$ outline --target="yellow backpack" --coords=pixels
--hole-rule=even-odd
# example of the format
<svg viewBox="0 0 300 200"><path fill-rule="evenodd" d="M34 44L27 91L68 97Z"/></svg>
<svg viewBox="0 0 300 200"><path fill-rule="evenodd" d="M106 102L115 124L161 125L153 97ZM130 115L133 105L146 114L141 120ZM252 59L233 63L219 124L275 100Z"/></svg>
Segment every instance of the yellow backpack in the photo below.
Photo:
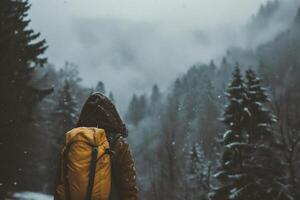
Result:
<svg viewBox="0 0 300 200"><path fill-rule="evenodd" d="M59 180L59 184L55 187L56 198L60 200L108 200L109 198L111 187L111 163L109 146L109 142L103 129L93 128L82 127L73 129L66 134L65 143L61 156L61 162Z"/></svg>

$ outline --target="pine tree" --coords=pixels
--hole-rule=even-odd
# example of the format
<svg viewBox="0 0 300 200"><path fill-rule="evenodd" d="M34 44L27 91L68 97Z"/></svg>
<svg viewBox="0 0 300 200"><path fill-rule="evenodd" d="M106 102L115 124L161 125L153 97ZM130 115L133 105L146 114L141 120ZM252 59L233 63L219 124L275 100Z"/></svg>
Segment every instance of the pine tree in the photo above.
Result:
<svg viewBox="0 0 300 200"><path fill-rule="evenodd" d="M178 133L180 132L179 128L181 124L180 122L179 115L183 107L180 105L180 101L182 85L182 79L177 78L173 86L171 94L168 97L165 111L163 114L159 124L161 127L161 132L163 133L161 141L161 145L158 151L161 155L163 159L162 160L160 168L161 168L162 180L164 180L160 183L159 187L163 189L164 193L162 195L161 199L174 199L180 194L180 190L182 187L182 179L178 179L182 169L177 160L179 155L178 150L182 148L177 148L179 141L183 141L183 138L178 137Z"/></svg>
<svg viewBox="0 0 300 200"><path fill-rule="evenodd" d="M229 105L226 105L225 108L224 118L222 119L223 123L227 125L229 129L224 135L224 144L227 145L231 143L237 142L241 142L242 140L242 136L241 138L244 121L243 117L244 109L245 89L244 85L244 81L240 73L240 69L237 65L233 74L233 79L230 84L227 90L226 95L229 101Z"/></svg>
<svg viewBox="0 0 300 200"><path fill-rule="evenodd" d="M161 108L160 108L162 101L162 95L158 86L156 84L152 87L152 91L150 95L149 105L148 107L147 114L148 114L152 117L158 119L162 116L160 114Z"/></svg>
<svg viewBox="0 0 300 200"><path fill-rule="evenodd" d="M276 109L276 113L278 116L278 128L280 135L281 149L284 155L284 159L288 166L288 175L289 183L291 186L291 191L294 195L296 200L300 198L300 191L298 190L300 181L299 177L298 168L300 159L298 155L299 155L300 145L300 125L299 121L300 111L300 97L299 92L300 78L300 67L297 65L293 65L289 67L284 79L285 81L284 86L284 90L280 89L281 93L277 94L277 98L274 102L274 106Z"/></svg>
<svg viewBox="0 0 300 200"><path fill-rule="evenodd" d="M147 108L147 99L145 95L141 95L139 98L136 94L134 94L129 104L127 118L130 122L134 124L135 126L139 124L139 123L145 116Z"/></svg>
<svg viewBox="0 0 300 200"><path fill-rule="evenodd" d="M256 191L256 198L269 200L278 199L282 200L287 199L292 199L286 187L284 186L285 168L278 157L275 150L272 147L275 141L271 125L276 121L275 116L263 105L266 103L270 101L270 100L266 94L266 88L261 87L260 80L253 71L250 69L246 71L246 93L247 97L245 101L245 121L248 121L245 125L246 139L250 150L245 157L244 164L244 172L249 177L248 184L253 184L250 186L244 186L237 193L237 198L249 199L253 199L252 191Z"/></svg>
<svg viewBox="0 0 300 200"><path fill-rule="evenodd" d="M144 94L143 94L139 97L138 106L138 111L140 120L141 120L146 116L147 106L148 108L148 103L147 96Z"/></svg>
<svg viewBox="0 0 300 200"><path fill-rule="evenodd" d="M55 126L52 131L53 133L54 144L57 148L57 152L61 151L59 150L62 144L62 141L64 141L64 134L68 131L74 128L77 116L78 116L78 109L76 97L74 95L70 87L70 83L66 80L65 79L63 86L58 93L58 99L59 97L57 104L54 109L52 114L53 120L53 124L55 124Z"/></svg>
<svg viewBox="0 0 300 200"><path fill-rule="evenodd" d="M246 93L247 97L245 101L246 104L244 110L246 111L245 120L247 121L246 128L248 135L247 139L249 143L255 143L259 141L264 138L268 138L272 137L271 128L272 123L276 122L275 116L271 114L269 110L264 107L263 104L271 101L265 93L267 89L260 87L260 79L256 77L256 74L251 69L246 71Z"/></svg>
<svg viewBox="0 0 300 200"><path fill-rule="evenodd" d="M187 186L186 197L185 199L191 200L198 199L203 200L207 199L206 196L208 190L209 192L210 176L210 168L208 160L205 159L204 153L200 145L198 144L194 144L190 149L189 155L188 156L186 182Z"/></svg>
<svg viewBox="0 0 300 200"><path fill-rule="evenodd" d="M234 82L243 82L235 71L233 81L229 87L229 94L230 105L226 108L224 116L224 123L229 125L229 130L223 135L225 147L221 170L215 175L221 182L221 186L209 195L212 200L250 200L257 199L272 200L277 199L281 200L292 199L288 194L282 183L284 169L278 158L276 158L275 153L271 147L273 140L271 129L271 123L275 121L273 115L262 105L268 101L264 88L260 87L260 82L252 70L246 71L246 83L242 84L238 87ZM236 109L232 109L234 104L239 105ZM237 93L241 98L236 98ZM233 95L236 90L240 91Z"/></svg>
<svg viewBox="0 0 300 200"><path fill-rule="evenodd" d="M64 133L72 128L74 128L76 117L78 113L77 109L77 105L75 97L72 95L72 91L70 89L70 85L68 81L65 81L64 85L61 92L60 98L58 103L56 112L57 120L60 121L61 126L60 129L61 132Z"/></svg>
<svg viewBox="0 0 300 200"><path fill-rule="evenodd" d="M111 90L109 93L109 98L114 104L115 102L114 96Z"/></svg>
<svg viewBox="0 0 300 200"><path fill-rule="evenodd" d="M227 84L231 79L232 72L234 69L233 65L230 64L226 57L223 57L221 64L221 65L218 71L218 76L220 77L219 79L222 92L223 91L226 89Z"/></svg>
<svg viewBox="0 0 300 200"><path fill-rule="evenodd" d="M36 65L40 65L45 63L46 59L39 56L44 53L46 48L45 45L45 40L37 41L37 38L41 35L38 33L34 33L34 31L28 28L30 20L27 19L27 13L30 7L28 1L24 1L20 0L16 1L8 0L4 0L0 2L0 17L1 21L0 28L0 65L1 83L0 85L2 94L1 103L1 112L5 114L6 120L16 121L17 120L22 121L23 119L28 113L22 113L29 110L35 102L32 102L34 96L36 95L29 86L30 77ZM17 119L15 119L14 113L10 110L16 110L23 111L19 114Z"/></svg>
<svg viewBox="0 0 300 200"><path fill-rule="evenodd" d="M150 98L150 104L153 105L157 104L159 101L161 97L161 93L158 86L155 84L152 88L152 92Z"/></svg>
<svg viewBox="0 0 300 200"><path fill-rule="evenodd" d="M41 57L46 48L45 44L45 40L38 40L40 34L35 32L28 27L30 20L26 17L30 6L27 0L0 0L0 6L0 72L1 76L0 83L1 98L0 103L0 126L2 130L0 137L0 178L1 182L0 189L0 199L5 197L7 191L17 187L18 183L14 178L24 155L21 149L17 143L23 140L19 138L26 136L24 127L30 119L31 112L36 103L46 94L52 91L39 89L30 85L31 76L36 66L42 65L46 62L45 58Z"/></svg>
<svg viewBox="0 0 300 200"><path fill-rule="evenodd" d="M226 200L230 198L231 191L235 188L239 188L242 183L236 180L242 169L242 164L241 147L237 144L242 144L243 140L242 135L244 121L243 117L244 113L244 106L245 92L244 81L240 73L240 69L237 65L233 74L233 79L229 85L226 94L229 101L229 105L225 106L224 118L222 120L229 128L224 134L223 138L223 142L225 146L225 149L223 154L221 170L215 175L221 182L221 186L214 191L214 192L210 194L210 199L217 200Z"/></svg>
<svg viewBox="0 0 300 200"><path fill-rule="evenodd" d="M76 98L73 93L71 89L69 81L65 80L62 87L58 92L58 100L57 104L54 108L52 115L52 127L50 127L52 132L52 138L49 138L52 143L51 148L51 155L49 155L48 161L49 166L48 174L53 175L48 177L48 182L52 183L55 181L53 176L57 171L57 165L50 165L53 163L58 163L61 150L63 144L64 138L65 133L75 127L76 119L78 115L78 107Z"/></svg>
<svg viewBox="0 0 300 200"><path fill-rule="evenodd" d="M97 84L96 89L95 87L95 92L99 92L103 94L107 93L106 92L104 83L101 81L100 80Z"/></svg>
<svg viewBox="0 0 300 200"><path fill-rule="evenodd" d="M220 113L219 110L219 104L215 90L210 80L206 80L203 84L201 88L202 92L201 98L200 111L198 114L197 118L198 126L199 126L198 130L204 153L204 154L207 158L212 159L215 154L216 146L214 141L216 140L219 129L218 123L219 123L216 119L218 118Z"/></svg>
<svg viewBox="0 0 300 200"><path fill-rule="evenodd" d="M138 124L140 119L139 118L138 108L137 108L139 103L138 102L138 98L136 94L133 94L133 95L129 104L128 111L127 119L132 123L135 125L137 125Z"/></svg>
<svg viewBox="0 0 300 200"><path fill-rule="evenodd" d="M211 60L209 66L209 67L211 70L215 70L216 68L216 64L215 66L214 60Z"/></svg>

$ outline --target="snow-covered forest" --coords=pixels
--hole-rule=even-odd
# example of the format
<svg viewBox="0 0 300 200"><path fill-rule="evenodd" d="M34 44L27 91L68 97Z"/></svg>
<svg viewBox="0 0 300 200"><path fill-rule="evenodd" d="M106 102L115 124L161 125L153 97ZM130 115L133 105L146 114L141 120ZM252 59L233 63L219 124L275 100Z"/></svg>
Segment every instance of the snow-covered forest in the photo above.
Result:
<svg viewBox="0 0 300 200"><path fill-rule="evenodd" d="M141 199L146 200L294 200L300 199L300 78L300 3L292 0L273 0L263 4L241 29L242 45L232 44L227 46L221 57L212 57L210 63L201 62L201 55L187 70L172 81L167 88L162 88L159 83L151 85L152 90L139 93L128 91L127 94L131 99L122 115L129 129L129 140L135 160ZM47 45L47 38L29 26L30 22L30 0L0 0L0 72L1 76L0 123L0 199L50 199L53 190L59 155L65 132L74 127L84 101L92 92L97 91L104 93L118 106L124 103L116 100L114 91L107 89L106 83L100 79L91 87L86 86L83 82L78 65L71 60L65 62L63 66L56 66L46 57Z"/></svg>

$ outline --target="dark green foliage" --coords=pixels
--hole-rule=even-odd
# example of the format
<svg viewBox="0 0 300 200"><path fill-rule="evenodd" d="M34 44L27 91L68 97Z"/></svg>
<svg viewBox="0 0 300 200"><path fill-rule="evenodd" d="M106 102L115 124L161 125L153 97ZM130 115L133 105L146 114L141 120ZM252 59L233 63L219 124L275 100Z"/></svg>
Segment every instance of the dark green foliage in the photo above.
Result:
<svg viewBox="0 0 300 200"><path fill-rule="evenodd" d="M223 91L226 89L227 85L227 84L231 79L232 72L234 69L234 65L232 65L228 62L226 57L223 57L223 58L218 71L217 70L218 76L219 78L220 76L220 86L221 86L220 90Z"/></svg>
<svg viewBox="0 0 300 200"><path fill-rule="evenodd" d="M272 101L269 103L267 98L260 95L252 98L257 98L271 105L276 114L278 122L274 123L272 131L269 122L274 122L274 118L266 109L263 104L259 105L253 101L249 101L249 108L254 112L259 113L259 116L252 118L245 116L251 123L246 124L249 132L256 132L246 140L259 140L261 142L270 138L269 144L276 142L277 149L272 149L273 155L280 156L280 159L286 163L286 168L283 167L288 177L285 184L286 188L290 189L290 195L299 200L299 194L297 194L299 190L299 151L300 147L299 132L299 101L299 69L300 64L299 55L300 50L299 35L300 31L299 20L299 7L298 13L288 29L279 34L272 40L263 44L259 45L255 51L246 51L240 50L236 51L230 50L231 53L226 56L228 62L232 62L238 59L243 62L252 65L257 66L257 70L264 79L264 83L267 85L272 96ZM262 24L268 24L274 13L281 5L276 0L273 4L269 2L268 9L261 9L261 15L266 12L265 19ZM268 121L268 124L261 123L258 127L253 126L259 121L264 122ZM248 72L249 80L253 78L253 72ZM248 81L255 85L259 80ZM249 32L257 37L258 34ZM264 162L269 163L268 158ZM257 31L254 27L252 31ZM272 169L267 171L272 173ZM261 88L263 92L266 89ZM278 166L282 166L280 163Z"/></svg>
<svg viewBox="0 0 300 200"><path fill-rule="evenodd" d="M130 101L128 109L127 120L135 125L135 126L139 124L139 123L145 116L147 109L147 99L145 95L141 95L139 98L135 93L132 97L131 101Z"/></svg>
<svg viewBox="0 0 300 200"><path fill-rule="evenodd" d="M158 103L161 99L161 93L158 86L155 84L152 89L151 95L150 98L150 104L153 105Z"/></svg>
<svg viewBox="0 0 300 200"><path fill-rule="evenodd" d="M212 160L212 164L216 157L215 153L217 149L216 138L221 124L216 120L219 116L220 112L220 99L216 87L216 80L217 68L206 65L194 65L186 74L175 80L167 95L161 94L156 86L153 87L148 106L149 112L139 125L131 128L132 138L141 139L139 146L136 147L137 157L137 165L139 176L149 181L142 182L143 194L147 194L146 198L151 196L155 199L193 199L195 195L204 200L209 186L208 160ZM196 142L201 149L201 158L202 156L201 167L197 173L198 178L189 181L190 173L190 161L192 162L189 157L191 148ZM130 102L136 102L140 98L136 97ZM196 188L201 185L201 190ZM152 148L149 152L146 148ZM150 151L155 153L149 155ZM194 196L193 191L197 191ZM196 180L201 176L200 180Z"/></svg>
<svg viewBox="0 0 300 200"><path fill-rule="evenodd" d="M106 92L104 83L101 81L100 80L97 84L96 89L95 87L95 92L99 92L103 94L107 93Z"/></svg>
<svg viewBox="0 0 300 200"><path fill-rule="evenodd" d="M142 119L145 117L147 109L148 104L148 100L146 95L144 94L140 96L138 102L139 100L138 105L138 112L141 120Z"/></svg>
<svg viewBox="0 0 300 200"><path fill-rule="evenodd" d="M246 111L245 120L248 122L245 126L249 136L247 139L249 143L255 143L263 139L272 138L271 125L272 123L276 122L275 116L271 115L270 111L263 106L263 104L269 102L270 100L265 93L266 93L266 89L261 87L260 80L256 75L253 70L250 69L246 71L246 93L247 97L245 101L245 106L244 110Z"/></svg>
<svg viewBox="0 0 300 200"><path fill-rule="evenodd" d="M162 98L163 96L158 86L155 84L152 88L151 95L150 93L149 103L148 107L147 114L151 115L154 118L159 119L161 116L161 110Z"/></svg>
<svg viewBox="0 0 300 200"><path fill-rule="evenodd" d="M278 199L283 200L288 199L292 199L287 188L284 185L284 167L277 155L272 147L274 142L273 135L271 128L271 123L276 121L271 114L263 105L269 101L265 93L265 90L261 87L259 78L256 77L255 73L251 70L246 70L246 81L244 87L238 68L235 71L233 80L229 86L228 91L228 96L230 103L226 108L223 122L229 126L229 130L224 135L224 139L225 149L223 155L222 167L216 176L221 182L220 187L211 193L210 198L214 200L224 200L228 199L237 200L259 199L270 200Z"/></svg>
<svg viewBox="0 0 300 200"><path fill-rule="evenodd" d="M64 141L64 134L66 130L73 128L78 115L79 108L83 103L91 92L91 89L83 88L80 84L80 77L78 77L78 72L75 64L67 63L63 69L55 70L53 66L47 64L47 76L53 85L55 89L53 93L45 98L36 106L33 112L33 118L28 129L30 134L28 134L24 140L20 140L19 143L26 143L23 156L25 161L22 165L22 175L18 180L19 190L32 191L40 191L51 194L52 193L57 171L58 163L58 158L61 151L61 147Z"/></svg>
<svg viewBox="0 0 300 200"><path fill-rule="evenodd" d="M44 64L47 59L39 57L46 49L45 44L45 40L37 41L39 34L28 28L29 20L25 18L30 7L27 1L22 1L2 0L0 4L1 21L0 26L0 64L1 84L0 84L2 95L0 106L1 112L6 116L6 120L2 123L9 123L19 121L23 121L24 118L27 118L27 113L32 107L37 99L35 98L36 94L34 88L30 87L30 79L35 66ZM11 110L19 110L18 116L15 116L15 113Z"/></svg>
<svg viewBox="0 0 300 200"><path fill-rule="evenodd" d="M182 186L182 179L188 175L183 172L182 162L187 160L185 156L192 143L196 141L202 146L205 157L212 155L218 156L219 151L211 147L216 146L216 139L220 126L215 120L220 112L219 103L225 103L225 96L223 92L230 78L236 62L242 63L241 70L235 69L235 81L231 82L226 93L230 98L226 107L223 122L228 128L223 138L224 150L223 159L220 159L222 167L218 171L217 176L221 182L218 192L214 194L215 199L225 200L229 198L234 199L252 199L256 200L291 199L288 195L298 198L295 194L299 189L299 134L299 72L299 23L299 13L289 28L275 38L276 31L269 31L276 29L276 24L281 22L278 16L282 14L283 2L274 0L266 3L246 26L245 36L246 51L238 47L230 48L219 66L212 62L206 65L194 65L181 77L176 80L169 89L163 99L160 109L160 119L157 123L153 117L146 117L141 126L135 127L130 131L136 131L139 138L148 140L135 148L139 159L137 161L143 189L141 193L146 194L145 199L188 199L189 195L185 190L191 186L187 183ZM262 83L253 71L249 70L242 79L240 71L244 71L249 65L254 67L264 79ZM155 156L149 155L145 149L151 144L151 150L157 148ZM266 84L272 97L272 102L267 96L263 84ZM278 117L278 123L267 108L273 109ZM151 162L147 162L147 166L143 166L145 157L151 158ZM281 161L285 161L287 165L282 165ZM279 138L283 144L277 143ZM154 122L148 127L149 121ZM155 145L158 137L159 143Z"/></svg>
<svg viewBox="0 0 300 200"><path fill-rule="evenodd" d="M226 125L230 127L230 130L225 133L224 136L224 144L226 145L235 142L240 142L243 140L242 136L242 132L244 121L244 107L245 91L244 82L240 73L240 69L237 65L233 74L233 79L227 89L227 91L226 95L229 101L229 105L225 106L224 118L222 120Z"/></svg>
<svg viewBox="0 0 300 200"><path fill-rule="evenodd" d="M200 144L195 144L191 146L190 151L188 155L187 164L186 185L187 186L186 191L185 199L190 200L198 199L201 200L206 200L207 198L207 194L210 189L210 171L211 167L210 164L205 157L205 156Z"/></svg>
<svg viewBox="0 0 300 200"><path fill-rule="evenodd" d="M210 160L214 160L216 157L215 151L217 150L217 143L215 142L220 128L219 122L215 119L219 118L220 112L220 101L216 94L216 90L213 86L210 80L205 80L202 85L202 96L200 104L198 113L195 115L198 121L198 125L199 139L201 142L205 157Z"/></svg>
<svg viewBox="0 0 300 200"><path fill-rule="evenodd" d="M58 165L51 165L51 163L58 163L62 146L63 145L65 133L74 128L78 119L80 104L82 105L85 100L90 92L87 89L83 88L79 85L81 80L79 76L78 70L78 66L68 62L66 62L65 67L59 70L59 77L55 93L52 98L53 98L54 103L51 108L50 112L48 116L48 120L50 124L50 132L48 136L50 141L47 147L49 152L52 152L47 155L46 165L50 166L43 170L47 179L48 186L47 191L55 189L53 187L56 176L57 170ZM81 95L85 98L80 99ZM42 163L46 163L43 160Z"/></svg>
<svg viewBox="0 0 300 200"><path fill-rule="evenodd" d="M275 88L273 92L275 99L273 103L276 113L278 117L278 124L277 129L279 134L278 137L280 141L280 149L283 153L283 160L287 163L288 169L288 182L291 187L291 192L298 200L300 196L299 189L299 164L300 136L300 125L299 121L300 115L300 95L299 91L300 79L300 67L296 65L293 65L288 68L284 82L281 82L282 88Z"/></svg>
<svg viewBox="0 0 300 200"><path fill-rule="evenodd" d="M0 83L1 98L0 103L1 116L0 121L1 132L0 139L1 144L0 149L0 178L1 182L0 191L0 198L5 196L4 194L9 190L13 190L18 187L18 177L23 175L16 171L21 167L24 158L22 146L17 145L18 141L22 141L22 138L26 137L28 132L25 128L31 118L32 109L41 98L53 90L50 88L40 88L37 84L32 85L31 82L32 75L34 74L35 66L43 65L47 60L41 56L44 52L46 48L45 44L45 40L38 40L40 34L28 28L30 21L27 16L30 6L27 0L1 0L0 5L0 72L1 76Z"/></svg>
<svg viewBox="0 0 300 200"><path fill-rule="evenodd" d="M54 117L58 123L59 121L61 126L56 128L55 130L63 135L65 133L71 129L74 128L77 117L78 112L78 108L75 97L71 90L69 81L65 81L62 90L58 93L60 93L58 101L57 107L55 110Z"/></svg>
<svg viewBox="0 0 300 200"><path fill-rule="evenodd" d="M132 98L129 104L128 110L128 114L127 119L135 125L137 125L140 119L138 111L138 98L135 93L132 97Z"/></svg>
<svg viewBox="0 0 300 200"><path fill-rule="evenodd" d="M57 96L58 98L56 104L53 108L50 118L51 124L49 128L52 134L48 140L51 141L49 149L52 153L48 155L48 160L46 161L49 167L47 167L45 175L47 179L49 186L50 187L46 189L52 189L53 191L53 186L55 179L57 171L58 164L53 165L53 163L59 163L59 159L61 150L64 140L65 133L75 127L75 125L78 115L78 105L76 97L75 99L74 91L71 90L69 81L65 80L62 86L59 90Z"/></svg>

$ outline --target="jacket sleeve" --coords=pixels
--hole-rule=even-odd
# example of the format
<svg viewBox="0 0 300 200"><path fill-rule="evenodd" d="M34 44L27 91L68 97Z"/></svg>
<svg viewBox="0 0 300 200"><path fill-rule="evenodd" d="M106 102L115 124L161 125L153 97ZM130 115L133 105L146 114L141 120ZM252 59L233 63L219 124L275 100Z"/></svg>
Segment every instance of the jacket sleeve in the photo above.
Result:
<svg viewBox="0 0 300 200"><path fill-rule="evenodd" d="M120 137L116 142L114 148L116 155L115 164L117 183L119 192L121 200L138 200L138 191L136 181L136 174L134 165L134 161L130 150L129 145L126 139L122 137Z"/></svg>

